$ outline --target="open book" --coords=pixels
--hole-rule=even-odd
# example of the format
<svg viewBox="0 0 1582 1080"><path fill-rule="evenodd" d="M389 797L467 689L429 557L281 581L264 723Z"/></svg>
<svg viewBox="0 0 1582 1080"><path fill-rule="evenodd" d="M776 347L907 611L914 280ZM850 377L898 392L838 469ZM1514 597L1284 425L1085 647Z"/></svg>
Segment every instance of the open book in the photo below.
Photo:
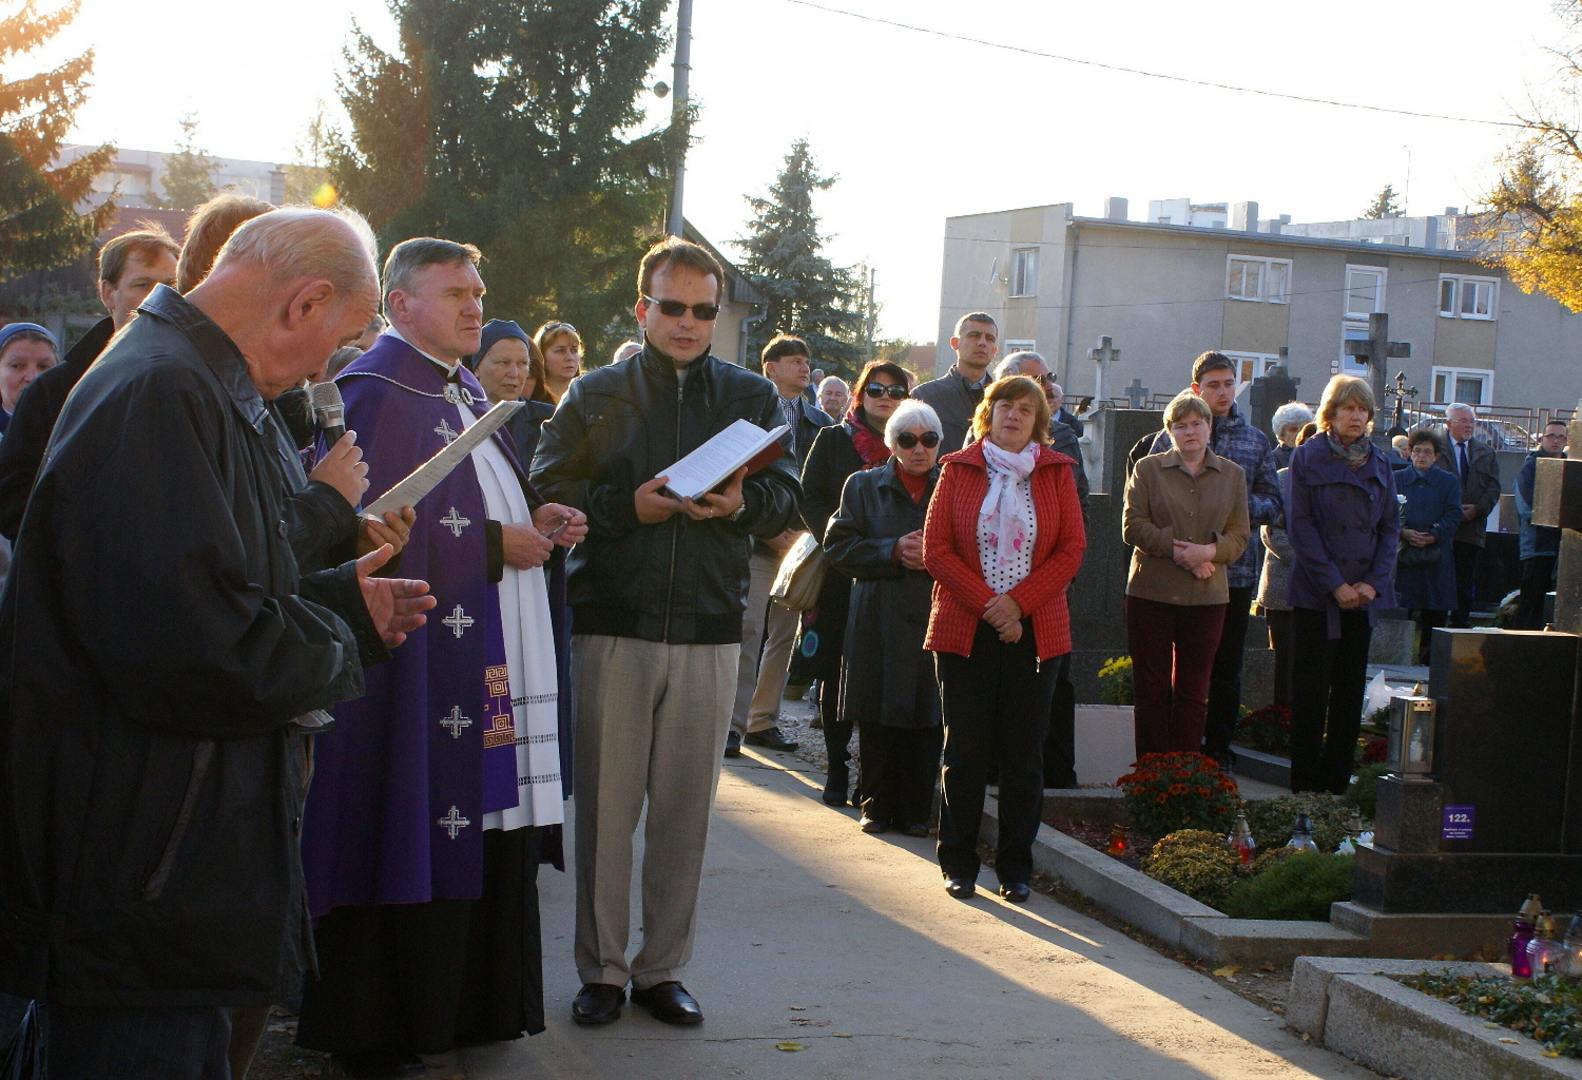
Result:
<svg viewBox="0 0 1582 1080"><path fill-rule="evenodd" d="M444 448L385 493L364 506L360 516L378 522L386 511L398 511L405 506L415 506L475 449L517 411L524 407L521 401L502 401L494 405L480 418L466 427L465 431L452 439Z"/></svg>
<svg viewBox="0 0 1582 1080"><path fill-rule="evenodd" d="M780 441L789 428L783 424L768 432L747 420L738 419L667 469L660 471L668 479L661 491L675 498L697 499L714 490L745 464L754 473L783 455L784 448Z"/></svg>

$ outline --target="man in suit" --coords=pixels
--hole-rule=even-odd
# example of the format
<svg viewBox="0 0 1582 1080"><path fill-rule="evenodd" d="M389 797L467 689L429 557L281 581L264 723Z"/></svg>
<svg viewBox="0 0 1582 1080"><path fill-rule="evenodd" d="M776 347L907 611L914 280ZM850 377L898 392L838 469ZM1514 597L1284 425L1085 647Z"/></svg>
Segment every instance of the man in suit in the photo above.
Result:
<svg viewBox="0 0 1582 1080"><path fill-rule="evenodd" d="M750 585L743 623L743 643L738 668L738 683L724 755L738 757L743 743L770 749L790 750L799 745L780 730L778 723L781 697L786 683L791 652L799 620L798 613L770 602L769 595L780 560L799 536L799 530L789 528L776 537L755 541L750 562ZM811 382L811 353L806 341L780 332L767 343L761 354L762 373L776 386L783 421L788 427L787 452L794 455L799 468L805 461L818 430L836 421L803 396Z"/></svg>
<svg viewBox="0 0 1582 1080"><path fill-rule="evenodd" d="M983 312L970 312L958 320L950 345L956 354L957 361L943 376L915 388L912 396L932 406L940 418L943 429L940 456L959 450L965 444L973 413L983 396L990 379L989 368L998 350L998 326L992 316Z"/></svg>
<svg viewBox="0 0 1582 1080"><path fill-rule="evenodd" d="M1450 627L1467 627L1470 610L1475 600L1476 571L1479 557L1485 544L1487 518L1499 499L1501 488L1498 463L1494 450L1484 441L1475 437L1476 413L1470 405L1455 403L1446 408L1447 438L1438 465L1457 476L1461 482L1461 524L1455 536L1453 547L1456 575L1456 606L1451 615Z"/></svg>
<svg viewBox="0 0 1582 1080"><path fill-rule="evenodd" d="M1064 396L1063 389L1060 384L1052 382L1045 386L1046 395L1051 403L1052 418L1070 428L1077 438L1081 438L1084 429L1082 420L1063 406Z"/></svg>

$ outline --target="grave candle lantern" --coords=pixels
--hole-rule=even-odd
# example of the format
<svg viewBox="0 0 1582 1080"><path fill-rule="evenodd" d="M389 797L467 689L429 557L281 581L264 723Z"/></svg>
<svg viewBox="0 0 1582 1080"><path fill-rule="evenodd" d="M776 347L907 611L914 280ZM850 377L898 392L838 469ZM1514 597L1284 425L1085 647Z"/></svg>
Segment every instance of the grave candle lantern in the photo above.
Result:
<svg viewBox="0 0 1582 1080"><path fill-rule="evenodd" d="M1405 778L1425 777L1433 771L1433 756L1435 729L1435 701L1430 697L1415 695L1396 695L1391 697L1386 763L1391 771Z"/></svg>
<svg viewBox="0 0 1582 1080"><path fill-rule="evenodd" d="M1107 849L1108 853L1117 857L1125 854L1128 849L1127 834L1126 826L1117 824L1112 829Z"/></svg>

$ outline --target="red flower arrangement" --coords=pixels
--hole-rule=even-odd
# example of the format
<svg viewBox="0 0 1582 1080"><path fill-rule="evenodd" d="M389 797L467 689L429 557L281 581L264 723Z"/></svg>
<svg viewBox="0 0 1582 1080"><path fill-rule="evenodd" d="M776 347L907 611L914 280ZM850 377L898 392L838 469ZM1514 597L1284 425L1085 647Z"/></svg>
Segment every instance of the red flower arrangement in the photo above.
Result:
<svg viewBox="0 0 1582 1080"><path fill-rule="evenodd" d="M1118 779L1132 826L1142 833L1157 837L1185 828L1199 828L1221 833L1228 832L1240 803L1239 790L1234 779L1222 772L1213 758L1194 752L1149 753L1134 763L1133 771Z"/></svg>
<svg viewBox="0 0 1582 1080"><path fill-rule="evenodd" d="M1239 720L1236 731L1236 741L1252 749L1282 756L1289 756L1292 721L1291 710L1287 705L1271 704L1247 714Z"/></svg>

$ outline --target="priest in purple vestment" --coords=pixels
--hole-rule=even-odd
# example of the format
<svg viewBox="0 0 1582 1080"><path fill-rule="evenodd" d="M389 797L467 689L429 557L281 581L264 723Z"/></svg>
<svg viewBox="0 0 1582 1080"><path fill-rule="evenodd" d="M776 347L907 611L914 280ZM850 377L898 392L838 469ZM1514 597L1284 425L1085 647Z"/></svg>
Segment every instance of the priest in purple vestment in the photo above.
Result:
<svg viewBox="0 0 1582 1080"><path fill-rule="evenodd" d="M466 1045L517 1038L544 1029L536 873L540 860L562 865L561 671L566 637L562 548L587 535L585 514L538 497L502 429L484 441L423 499L416 527L401 557L402 575L428 577L438 604L428 632L413 635L397 660L369 674L367 695L336 710L335 737L322 739L302 834L311 910L317 922L320 977L307 985L298 1035L300 1045L332 1052L352 1074L383 1075ZM346 427L355 431L369 467L370 494L389 489L473 424L489 407L482 388L460 360L479 349L483 290L476 247L422 237L395 246L384 267L384 296L390 329L336 377L346 404Z"/></svg>

